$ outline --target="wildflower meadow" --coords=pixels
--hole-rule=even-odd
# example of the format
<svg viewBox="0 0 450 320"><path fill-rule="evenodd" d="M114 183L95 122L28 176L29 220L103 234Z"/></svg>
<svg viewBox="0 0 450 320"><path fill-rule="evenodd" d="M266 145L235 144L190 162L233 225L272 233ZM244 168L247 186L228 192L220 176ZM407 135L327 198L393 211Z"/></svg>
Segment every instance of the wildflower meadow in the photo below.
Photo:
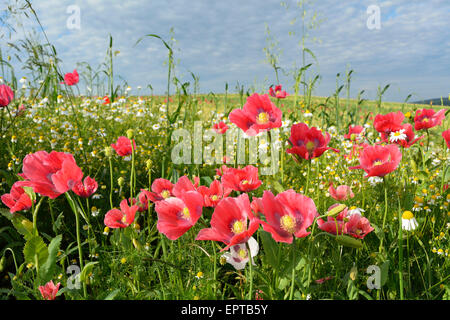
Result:
<svg viewBox="0 0 450 320"><path fill-rule="evenodd" d="M314 96L320 74L314 72L315 56L302 42L303 64L289 71L289 86L273 45L267 44L264 50L274 83L260 87L226 83L220 92L203 93L194 72L188 80L179 78L177 59L184 57L171 38L150 31L134 37L135 51L150 42L165 56L164 92L156 92L142 80L142 92L132 95L132 86L116 77L114 65L119 58L114 37L102 39L108 47L98 71L88 64L64 65L30 1L15 1L6 9L37 23L40 43L30 38L8 40L9 47L0 49L0 299L31 300L445 300L450 298L449 230L450 226L450 134L449 107L443 103L413 103L409 97L403 102L386 102L383 98L391 87L388 83L379 86L376 100L350 96L351 76L359 71L348 69L336 78L336 90L327 97ZM15 52L22 62L19 67L12 62ZM1 23L6 31L9 19Z"/></svg>

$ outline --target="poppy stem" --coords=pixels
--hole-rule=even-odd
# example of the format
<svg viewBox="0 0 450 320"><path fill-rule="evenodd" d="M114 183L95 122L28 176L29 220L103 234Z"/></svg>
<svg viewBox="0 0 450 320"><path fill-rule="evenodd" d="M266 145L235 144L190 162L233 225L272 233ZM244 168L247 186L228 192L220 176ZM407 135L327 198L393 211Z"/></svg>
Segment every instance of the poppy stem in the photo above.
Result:
<svg viewBox="0 0 450 320"><path fill-rule="evenodd" d="M385 227L386 217L387 217L388 203L387 192L386 179L384 175L383 180L384 188L385 204L385 208L383 220L382 227L381 231L383 232ZM383 237L380 242L379 253L381 253L383 247L383 243L384 237Z"/></svg>
<svg viewBox="0 0 450 320"><path fill-rule="evenodd" d="M114 183L113 178L113 170L112 165L111 156L108 156L109 163L110 169L110 203L111 211L113 208L113 203L112 199L113 195L113 187Z"/></svg>
<svg viewBox="0 0 450 320"><path fill-rule="evenodd" d="M247 251L248 251L249 261L249 270L250 286L248 294L248 300L252 300L253 284L253 259L250 248L250 247L247 241L246 243Z"/></svg>
<svg viewBox="0 0 450 320"><path fill-rule="evenodd" d="M289 300L293 300L294 289L295 281L295 269L296 265L295 263L296 257L295 238L296 237L293 237L292 250L293 250L292 255L292 264L291 285L290 289Z"/></svg>

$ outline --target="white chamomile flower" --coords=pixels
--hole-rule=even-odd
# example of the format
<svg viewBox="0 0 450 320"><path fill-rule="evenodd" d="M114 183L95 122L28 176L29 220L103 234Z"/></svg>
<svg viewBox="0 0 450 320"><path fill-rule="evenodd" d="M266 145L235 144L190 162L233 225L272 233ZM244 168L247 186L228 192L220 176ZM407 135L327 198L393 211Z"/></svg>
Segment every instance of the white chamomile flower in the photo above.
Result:
<svg viewBox="0 0 450 320"><path fill-rule="evenodd" d="M404 230L411 231L416 229L418 225L418 223L416 219L414 218L414 214L410 211L405 211L402 215L402 229Z"/></svg>
<svg viewBox="0 0 450 320"><path fill-rule="evenodd" d="M393 132L392 131L389 138L390 142L395 142L403 140L405 140L407 137L405 133L405 129L401 129L401 130Z"/></svg>

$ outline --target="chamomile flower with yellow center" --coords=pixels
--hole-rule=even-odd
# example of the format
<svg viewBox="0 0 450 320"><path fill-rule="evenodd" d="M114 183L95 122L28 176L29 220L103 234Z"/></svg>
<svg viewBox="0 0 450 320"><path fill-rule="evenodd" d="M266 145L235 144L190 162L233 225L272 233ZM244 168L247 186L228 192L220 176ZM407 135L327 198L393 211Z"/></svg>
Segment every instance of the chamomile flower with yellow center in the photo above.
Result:
<svg viewBox="0 0 450 320"><path fill-rule="evenodd" d="M410 211L405 211L402 215L402 228L403 230L412 231L416 229L418 225L418 223L414 216L414 214Z"/></svg>
<svg viewBox="0 0 450 320"><path fill-rule="evenodd" d="M395 132L391 132L391 133L389 138L390 142L395 142L405 140L407 137L405 133L405 129L401 129L401 130Z"/></svg>

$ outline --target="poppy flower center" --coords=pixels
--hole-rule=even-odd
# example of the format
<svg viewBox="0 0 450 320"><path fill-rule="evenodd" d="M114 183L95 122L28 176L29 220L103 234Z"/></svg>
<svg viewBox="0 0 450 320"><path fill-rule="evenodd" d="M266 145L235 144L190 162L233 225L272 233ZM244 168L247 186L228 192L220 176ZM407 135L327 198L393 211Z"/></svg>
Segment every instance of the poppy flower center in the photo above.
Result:
<svg viewBox="0 0 450 320"><path fill-rule="evenodd" d="M247 180L243 180L242 183L244 185L249 183L249 181Z"/></svg>
<svg viewBox="0 0 450 320"><path fill-rule="evenodd" d="M292 217L288 215L285 215L281 217L280 222L281 228L291 234L295 232L295 228L296 224L295 218Z"/></svg>
<svg viewBox="0 0 450 320"><path fill-rule="evenodd" d="M170 195L170 191L166 190L164 190L161 192L161 196L165 199L169 197Z"/></svg>
<svg viewBox="0 0 450 320"><path fill-rule="evenodd" d="M378 160L374 162L373 165L373 166L377 166L382 165L382 161L380 160Z"/></svg>
<svg viewBox="0 0 450 320"><path fill-rule="evenodd" d="M242 221L238 220L234 222L232 226L232 232L235 234L239 234L243 232L244 230L244 225Z"/></svg>
<svg viewBox="0 0 450 320"><path fill-rule="evenodd" d="M186 206L184 209L183 207L182 214L182 218L186 220L189 220L190 218L190 212L188 208Z"/></svg>
<svg viewBox="0 0 450 320"><path fill-rule="evenodd" d="M247 250L242 248L238 251L238 255L242 260L246 258L247 258Z"/></svg>
<svg viewBox="0 0 450 320"><path fill-rule="evenodd" d="M258 118L257 119L259 124L264 124L268 122L269 122L269 117L268 113L264 112L262 112L258 114Z"/></svg>
<svg viewBox="0 0 450 320"><path fill-rule="evenodd" d="M314 150L316 145L315 144L313 141L309 141L306 143L306 147L309 152L313 151Z"/></svg>
<svg viewBox="0 0 450 320"><path fill-rule="evenodd" d="M122 223L127 224L127 219L126 215L124 215L121 220Z"/></svg>
<svg viewBox="0 0 450 320"><path fill-rule="evenodd" d="M429 118L428 117L424 117L422 121L426 123L427 122L429 122Z"/></svg>
<svg viewBox="0 0 450 320"><path fill-rule="evenodd" d="M210 197L212 201L217 201L218 200L218 196L217 195L213 195Z"/></svg>

